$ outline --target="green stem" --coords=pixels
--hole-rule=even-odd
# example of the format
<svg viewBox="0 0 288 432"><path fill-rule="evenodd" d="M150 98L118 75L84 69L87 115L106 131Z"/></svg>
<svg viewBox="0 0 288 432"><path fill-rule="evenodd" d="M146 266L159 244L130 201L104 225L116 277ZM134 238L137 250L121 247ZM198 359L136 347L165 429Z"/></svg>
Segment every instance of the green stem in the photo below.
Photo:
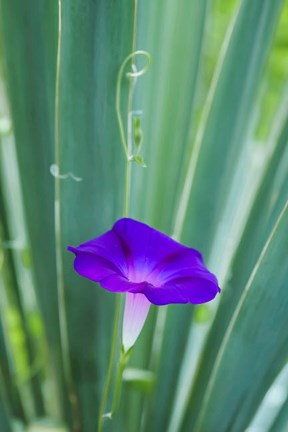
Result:
<svg viewBox="0 0 288 432"><path fill-rule="evenodd" d="M145 67L138 71L138 70L127 73L127 77L132 78L130 79L135 79L145 74L149 67L151 62L150 54L145 51L141 50L137 50L126 57L121 66L118 73L116 87L116 112L120 135L121 144L126 158L126 162L128 163L132 162L130 160L131 155L129 152L127 141L125 137L125 132L121 112L121 84L125 68L129 62L129 61L134 59L135 57L140 55L145 57L147 61ZM130 87L130 89L133 88L133 82Z"/></svg>
<svg viewBox="0 0 288 432"><path fill-rule="evenodd" d="M122 381L123 373L126 367L129 360L131 354L132 348L127 352L121 351L120 357L117 370L116 380L115 384L114 395L111 413L111 417L114 417L119 405L122 386Z"/></svg>
<svg viewBox="0 0 288 432"><path fill-rule="evenodd" d="M131 170L131 162L129 161L126 162L125 175L125 195L124 202L125 200L124 209L124 217L128 217L129 211L130 192L130 188Z"/></svg>
<svg viewBox="0 0 288 432"><path fill-rule="evenodd" d="M132 107L133 89L134 91L135 80L139 77L145 74L149 67L151 62L151 56L145 51L139 50L133 52L125 58L119 70L117 78L116 89L116 101L115 106L120 135L120 140L124 153L126 162L125 175L125 186L124 209L124 217L128 217L129 211L130 185L132 154L132 136L131 127L132 129L130 114ZM140 55L145 57L146 61L146 65L140 70L133 70L125 75L131 80L128 99L128 116L127 139L126 138L121 112L121 85L125 69L125 68L130 61L134 62L135 57Z"/></svg>
<svg viewBox="0 0 288 432"><path fill-rule="evenodd" d="M150 64L151 59L149 54L145 51L135 51L126 57L121 66L118 73L116 87L116 111L120 135L121 144L125 155L126 164L125 171L125 186L124 209L124 217L128 217L129 211L130 187L131 180L132 142L131 134L129 132L131 128L129 114L131 110L132 102L133 90L136 78L142 76L147 70ZM111 380L117 340L121 302L121 297L119 294L117 297L112 339L108 370L106 378L100 407L98 423L98 432L102 432L103 426L104 414ZM128 98L128 126L127 130L128 138L126 140L124 127L121 112L121 84L125 68L130 60L134 60L136 55L141 55L145 57L147 61L145 67L138 71L137 70L133 70L125 75L131 80ZM129 358L128 353L121 353L117 373L113 400L112 411L105 416L112 418L118 407L120 398L122 382L122 375Z"/></svg>
<svg viewBox="0 0 288 432"><path fill-rule="evenodd" d="M121 300L121 296L120 294L117 295L114 322L111 346L110 358L109 360L108 371L106 377L102 398L100 406L99 416L98 423L98 432L102 432L103 428L104 413L108 394L108 392L112 375L113 365L117 340L117 335L118 331L120 314ZM107 416L109 417L109 413Z"/></svg>

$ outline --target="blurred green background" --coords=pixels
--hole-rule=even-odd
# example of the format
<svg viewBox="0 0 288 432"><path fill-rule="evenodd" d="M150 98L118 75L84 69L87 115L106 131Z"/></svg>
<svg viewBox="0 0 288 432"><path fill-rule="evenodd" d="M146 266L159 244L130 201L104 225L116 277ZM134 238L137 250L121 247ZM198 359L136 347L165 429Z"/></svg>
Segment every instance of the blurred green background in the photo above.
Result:
<svg viewBox="0 0 288 432"><path fill-rule="evenodd" d="M138 79L133 100L133 110L140 110L144 141L142 152L147 168L133 164L130 215L201 251L208 266L218 277L222 292L217 301L203 306L180 305L152 308L126 373L120 409L113 421L105 420L105 431L122 432L286 432L288 428L288 137L288 0L118 0L0 0L0 419L0 432L91 432L96 430L99 405L107 369L116 297L73 272L73 257L65 251L68 245L77 245L108 230L123 214L125 160L121 147L115 109L116 79L121 64L134 48L146 50L153 56L149 73ZM127 100L130 84L127 79L122 85L122 116L127 120ZM135 62L138 68L144 67L141 59Z"/></svg>

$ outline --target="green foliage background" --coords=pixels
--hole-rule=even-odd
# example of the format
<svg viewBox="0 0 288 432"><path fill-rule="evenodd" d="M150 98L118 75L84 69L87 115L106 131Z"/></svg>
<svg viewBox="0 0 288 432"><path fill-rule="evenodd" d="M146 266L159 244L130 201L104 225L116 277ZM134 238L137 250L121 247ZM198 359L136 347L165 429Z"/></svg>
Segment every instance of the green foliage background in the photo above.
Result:
<svg viewBox="0 0 288 432"><path fill-rule="evenodd" d="M1 75L0 89L0 432L21 431L95 431L100 400L107 369L112 330L115 297L74 273L71 255L66 252L67 245L77 245L110 229L115 220L122 216L124 193L124 157L121 147L115 109L116 80L121 63L135 48L146 50L152 55L152 66L147 74L138 80L132 109L142 110L143 156L148 168L133 165L130 216L143 221L189 245L200 249L209 268L218 276L222 292L217 301L202 306L180 305L152 308L126 372L120 410L113 421L105 420L105 431L178 432L285 432L288 428L288 372L288 207L288 5L287 0L137 0L63 0L59 2L43 0L0 0ZM126 119L129 81L122 85L122 113ZM77 180L50 175L54 163L60 174L73 173ZM56 88L60 96L55 118ZM59 56L59 75L56 83L57 51ZM59 33L59 5L62 19Z"/></svg>

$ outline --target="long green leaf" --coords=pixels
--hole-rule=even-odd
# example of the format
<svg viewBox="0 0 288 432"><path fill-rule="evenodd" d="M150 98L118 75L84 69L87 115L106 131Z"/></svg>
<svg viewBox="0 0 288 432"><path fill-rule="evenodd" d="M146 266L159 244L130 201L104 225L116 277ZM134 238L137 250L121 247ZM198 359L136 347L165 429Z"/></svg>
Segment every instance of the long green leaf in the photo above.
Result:
<svg viewBox="0 0 288 432"><path fill-rule="evenodd" d="M287 397L272 425L269 432L284 432L286 429L287 431L288 423L288 399Z"/></svg>
<svg viewBox="0 0 288 432"><path fill-rule="evenodd" d="M72 1L63 0L62 40L60 66L60 109L59 113L60 141L60 174L72 173L81 181L76 181L70 178L61 182L61 197L62 251L64 262L64 280L66 292L71 363L74 385L76 389L74 405L75 420L85 432L94 431L96 427L100 400L108 365L109 346L111 338L115 297L94 284L77 276L72 271L73 257L65 251L68 245L77 245L110 229L115 220L122 217L124 181L124 155L122 151L117 123L115 108L116 80L121 64L133 48L133 34L134 0L123 0L117 3L110 1ZM128 79L122 86L123 101L127 95Z"/></svg>
<svg viewBox="0 0 288 432"><path fill-rule="evenodd" d="M1 28L3 40L4 71L15 138L27 222L38 297L47 335L50 361L55 372L57 391L54 396L57 400L57 411L67 412L68 400L65 389L62 369L57 300L57 288L56 284L53 203L53 179L50 173L50 166L53 162L53 126L55 62L56 58L57 18L57 4L51 2L47 6L45 1L33 2L9 1L1 0ZM22 36L18 37L18 31Z"/></svg>
<svg viewBox="0 0 288 432"><path fill-rule="evenodd" d="M257 87L272 40L273 35L283 1L279 0L274 2L257 0L252 3L247 0L242 0L239 9L225 39L222 52L212 84L191 157L186 179L180 201L176 221L176 234L181 234L184 221L186 222L183 233L183 238L188 239L207 256L211 251L214 237L223 209L239 157L245 149L244 145L250 118L252 114L253 102L256 95Z"/></svg>
<svg viewBox="0 0 288 432"><path fill-rule="evenodd" d="M0 396L0 424L1 430L2 430L6 432L12 432L12 428L11 421L10 413L8 412L2 397L1 391Z"/></svg>
<svg viewBox="0 0 288 432"><path fill-rule="evenodd" d="M145 170L134 172L133 183L132 215L164 230L172 232L172 217L176 194L179 187L182 167L185 162L185 153L190 144L195 118L197 85L202 64L201 59L207 6L207 2L181 0L180 2L139 2L137 26L137 46L148 50L152 57L152 66L149 72L138 85L134 109L143 109L142 122L144 139L143 152L147 166ZM145 345L151 348L150 362L143 365L157 371L158 378L156 384L155 395L147 401L141 424L142 430L156 431L166 429L169 418L166 413L172 411L173 395L169 390L177 382L177 373L171 373L171 368L174 363L180 364L187 334L192 313L191 307L179 306L166 310L159 310L155 326L145 340ZM141 416L141 403L134 411L135 423L130 428L138 429ZM153 333L155 337L151 345ZM182 336L179 340L178 331ZM144 356L142 348L140 355ZM154 319L151 315L150 322Z"/></svg>
<svg viewBox="0 0 288 432"><path fill-rule="evenodd" d="M231 276L228 281L221 294L221 300L203 352L192 394L190 400L191 412L187 417L187 422L191 422L191 416L196 417L201 403L218 350L226 330L230 322L231 318L240 298L245 285L272 228L276 221L277 217L287 198L288 194L288 181L286 168L288 160L287 144L288 136L288 124L286 121L282 130L274 153L263 175L263 181L260 187L248 220L241 240L231 266ZM279 174L275 176L278 171Z"/></svg>
<svg viewBox="0 0 288 432"><path fill-rule="evenodd" d="M206 256L211 248L214 235L213 230L217 229L221 208L221 202L224 204L229 193L229 187L238 163L238 159L244 148L246 133L240 125L246 124L248 120L247 113L252 107L252 103L256 95L255 91L257 80L261 75L263 64L272 40L274 28L278 17L280 4L266 2L265 7L259 2L253 4L252 10L249 2L243 1L237 14L231 34L229 32L225 55L217 76L211 106L208 98L208 114L203 126L205 127L198 143L201 147L193 184L191 199L191 213L187 213L191 235ZM198 373L184 423L184 427L192 427L198 415L214 356L211 350L214 340L212 335L211 340L203 354L203 369ZM213 326L212 333L217 335L216 340L221 340L223 333L219 328ZM236 81L237 85L233 86L233 93L227 90L226 84ZM245 284L255 261L247 269ZM260 252L264 241L257 250L256 259ZM240 294L244 285L238 284ZM227 313L232 312L231 307L227 307ZM205 176L204 167L210 174ZM232 135L237 132L237 136L232 139ZM223 321L219 313L219 323ZM206 191L201 196L203 187ZM251 14L255 14L254 22ZM230 106L228 114L226 106ZM203 224L204 220L206 224L205 230ZM226 235L229 236L228 226ZM221 297L226 295L224 290ZM259 61L255 63L255 56ZM270 7L274 9L269 12ZM223 297L223 308L225 302Z"/></svg>
<svg viewBox="0 0 288 432"><path fill-rule="evenodd" d="M13 380L13 373L11 370L11 362L9 358L9 354L7 348L7 338L5 338L5 333L3 328L2 317L0 320L0 354L1 358L0 367L0 381L1 385L0 400L1 409L0 407L0 424L3 430L10 430L10 424L9 417L13 414L14 416L25 420L25 413L22 405L20 396L17 388ZM3 288L2 277L0 280L0 286L2 290ZM10 411L8 416L8 411L7 404Z"/></svg>
<svg viewBox="0 0 288 432"><path fill-rule="evenodd" d="M135 182L132 213L138 218L168 231L173 229L171 216L173 211L178 186L180 178L179 174L183 166L185 151L191 139L191 118L193 122L196 103L195 99L198 80L201 69L201 60L203 37L207 5L207 1L192 1L182 0L176 4L172 0L156 2L139 1L137 27L137 46L150 52L152 57L152 66L150 71L140 84L135 109L143 110L142 123L144 139L143 153L147 164L147 169L135 173Z"/></svg>
<svg viewBox="0 0 288 432"><path fill-rule="evenodd" d="M231 321L215 363L212 375L201 410L197 430L214 431L215 424L223 431L232 428L236 431L241 431L246 428L245 418L238 422L239 409L241 409L249 392L249 388L255 383L256 387L263 380L275 361L275 355L287 355L287 303L286 293L288 269L286 254L288 243L287 229L288 213L288 203L287 201L255 267ZM226 408L226 413L223 417L223 404Z"/></svg>

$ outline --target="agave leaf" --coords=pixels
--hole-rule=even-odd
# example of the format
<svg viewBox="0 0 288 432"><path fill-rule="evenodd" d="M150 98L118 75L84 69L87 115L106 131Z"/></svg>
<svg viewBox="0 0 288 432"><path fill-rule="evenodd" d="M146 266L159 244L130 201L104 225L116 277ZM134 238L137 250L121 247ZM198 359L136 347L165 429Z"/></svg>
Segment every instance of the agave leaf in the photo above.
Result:
<svg viewBox="0 0 288 432"><path fill-rule="evenodd" d="M246 402L251 386L258 385L265 379L277 356L287 356L287 306L288 298L286 294L288 267L286 256L288 241L287 232L288 210L288 201L284 207L271 233L255 266L230 323L216 360L201 409L200 416L196 430L203 430L212 431L215 425L221 430L232 428L236 431L242 431L247 425L242 417L239 422L239 410L245 408ZM223 405L227 410L223 417Z"/></svg>
<svg viewBox="0 0 288 432"><path fill-rule="evenodd" d="M56 52L57 24L57 4L51 3L47 6L44 1L35 2L29 1L24 3L17 0L8 1L4 0L1 3L1 26L3 41L3 65L13 129L15 137L27 224L31 246L31 252L39 302L47 336L49 349L49 359L55 372L57 391L53 398L57 400L56 404L64 414L68 404L61 362L61 352L57 300L57 288L56 283L53 202L53 178L50 173L49 167L53 162L53 133L54 83Z"/></svg>
<svg viewBox="0 0 288 432"><path fill-rule="evenodd" d="M0 396L0 424L1 430L9 432L12 432L12 426L10 420L11 420L10 413L8 412L3 400L2 395L1 393Z"/></svg>
<svg viewBox="0 0 288 432"><path fill-rule="evenodd" d="M20 350L15 351L13 362L21 363L18 358L22 358L22 363L26 363L25 372L22 376L18 376L18 380L26 381L25 387L31 386L35 414L40 416L44 414L44 403L42 391L43 375L46 365L42 351L44 347L43 341L39 342L44 336L43 332L39 334L42 328L41 318L35 297L35 287L33 283L33 276L31 270L30 256L25 229L21 191L13 136L10 129L1 139L0 156L0 175L3 200L0 198L1 220L3 227L3 246L4 266L9 275L9 283L6 289L9 299L9 309L2 319L9 319L9 310L13 311L18 317L19 334L23 333L25 339L24 344L27 356ZM32 324L32 319L38 321L37 332L33 331ZM4 103L4 90L0 101ZM9 124L7 114L4 118ZM12 195L14 199L10 200Z"/></svg>
<svg viewBox="0 0 288 432"><path fill-rule="evenodd" d="M137 34L137 47L149 50L152 57L152 64L148 74L140 80L136 88L135 109L143 110L141 125L143 132L143 149L144 159L147 164L147 170L134 169L132 196L132 215L169 233L173 230L173 209L180 180L182 167L185 162L185 152L191 141L191 121L194 117L196 102L196 92L201 66L201 59L205 20L207 9L207 0L200 2L182 0L178 2L139 2L138 7ZM180 364L186 335L188 328L185 323L191 321L192 307L177 306L167 310L166 336L163 341L163 332L166 319L166 308L160 308L157 320L143 342L148 349L146 357L142 350L134 358L134 362L162 373L156 383L156 393L147 402L142 420L142 430L165 430L168 419L166 412L171 410L173 395L170 391L177 381L174 364ZM141 416L141 400L133 409L130 416L135 418L130 424L131 431L138 429ZM153 325L154 315L150 314L149 320ZM160 350L163 343L165 347L165 354ZM180 332L181 338L177 337Z"/></svg>
<svg viewBox="0 0 288 432"><path fill-rule="evenodd" d="M148 166L147 170L135 170L135 177L133 181L135 194L132 198L132 213L136 217L167 231L172 231L172 217L179 179L184 160L184 153L190 139L191 127L190 122L195 110L195 99L197 82L201 68L201 53L207 5L207 0L201 2L182 0L176 4L172 1L166 2L140 1L138 5L137 28L137 46L142 49L146 49L152 56L152 65L148 74L144 77L136 89L135 108L142 110L143 147L144 159Z"/></svg>
<svg viewBox="0 0 288 432"><path fill-rule="evenodd" d="M274 421L269 430L269 432L283 432L287 429L288 425L288 399L287 397L279 412L277 416Z"/></svg>
<svg viewBox="0 0 288 432"><path fill-rule="evenodd" d="M115 220L122 217L124 180L124 156L121 146L115 110L115 101L117 74L123 61L133 49L133 31L134 1L126 0L115 3L99 2L78 0L73 2L63 1L62 43L60 65L60 109L59 113L60 141L60 174L71 173L78 178L78 182L71 177L61 181L62 251L64 262L64 280L67 296L67 309L72 375L73 382L76 390L74 408L75 421L80 423L84 431L95 431L100 400L108 365L109 348L111 340L115 295L104 291L99 286L81 278L72 271L73 256L66 251L67 245L77 245L110 229ZM123 81L122 89L123 101L127 95L129 81ZM107 405L107 410L112 409Z"/></svg>
<svg viewBox="0 0 288 432"><path fill-rule="evenodd" d="M176 220L176 234L181 234L184 222L183 238L192 241L195 247L200 249L207 258L211 251L216 230L223 211L234 173L241 154L245 149L245 140L248 130L249 120L253 111L253 101L257 93L257 87L272 39L283 1L281 0L272 3L268 1L255 1L252 6L248 0L243 0L227 33L208 97L203 116L192 153L182 194L179 203L179 209Z"/></svg>
<svg viewBox="0 0 288 432"><path fill-rule="evenodd" d="M1 357L0 370L0 380L1 384L0 401L0 424L4 431L5 430L10 431L10 417L12 413L16 416L18 416L21 418L25 418L25 413L22 405L20 396L15 384L13 381L13 374L11 370L11 361L9 361L9 353L7 349L7 338L5 338L5 332L3 327L2 318L0 318L0 353ZM3 291L3 282L1 277L0 279L0 286ZM9 408L9 414L7 413Z"/></svg>
<svg viewBox="0 0 288 432"><path fill-rule="evenodd" d="M255 414L252 420L249 425L248 430L250 428L263 429L263 432L268 432L278 416L287 396L288 380L288 366L285 358L285 365L278 374L269 388L260 404L258 400L258 406ZM277 358L276 361L273 365L272 370L272 374L269 370L268 376L273 374L273 369L277 369ZM241 416L243 416L243 410L241 410ZM265 379L264 382L268 380Z"/></svg>
<svg viewBox="0 0 288 432"><path fill-rule="evenodd" d="M288 196L288 174L286 168L288 160L287 144L288 136L288 123L285 121L275 150L263 174L263 179L261 183L241 240L231 266L231 275L221 294L221 300L212 326L205 345L190 400L190 406L193 407L186 419L190 423L192 415L195 418L199 409L219 347L240 298L245 285L272 228L275 223L280 210L283 206ZM276 171L280 174L275 176Z"/></svg>

